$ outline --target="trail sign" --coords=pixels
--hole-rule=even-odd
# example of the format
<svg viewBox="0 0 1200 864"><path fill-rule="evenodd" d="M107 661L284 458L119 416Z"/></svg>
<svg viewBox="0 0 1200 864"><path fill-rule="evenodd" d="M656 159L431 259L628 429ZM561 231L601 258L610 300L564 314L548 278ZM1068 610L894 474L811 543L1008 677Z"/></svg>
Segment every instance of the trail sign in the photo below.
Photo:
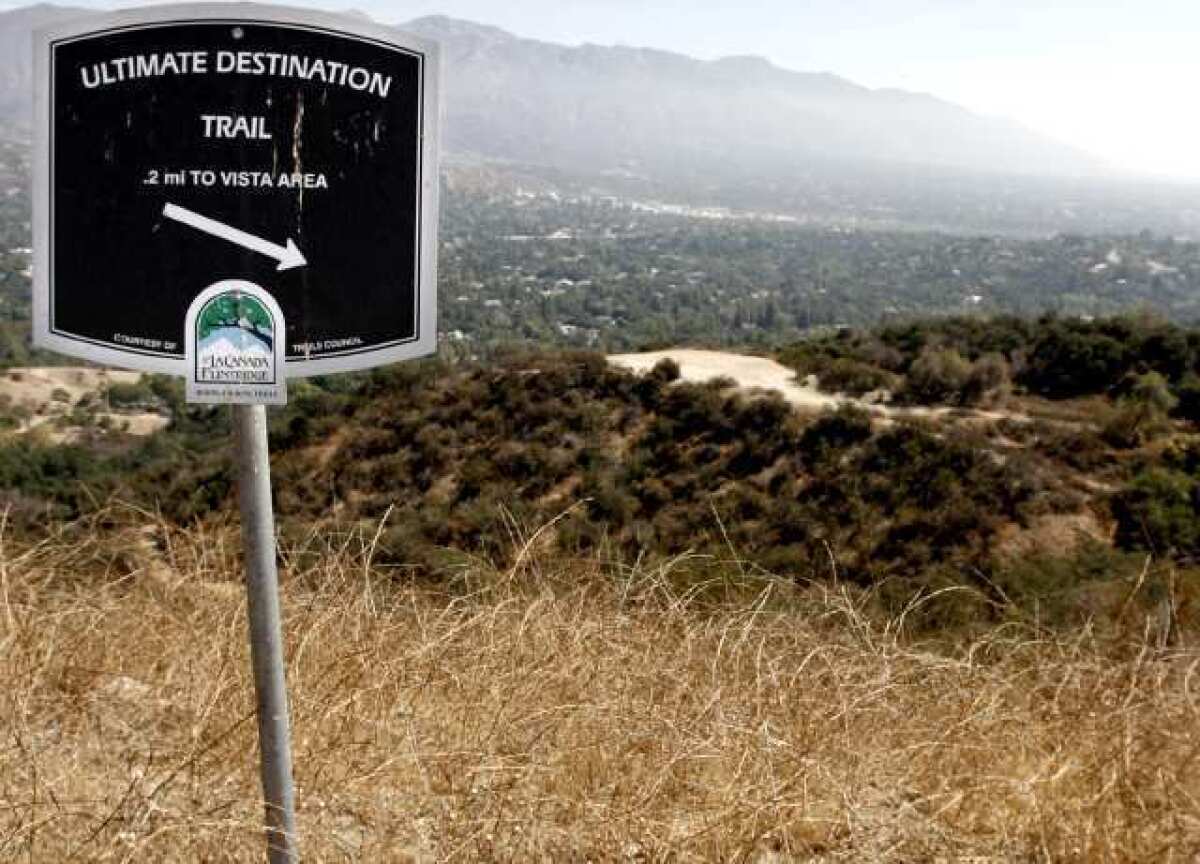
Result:
<svg viewBox="0 0 1200 864"><path fill-rule="evenodd" d="M328 14L248 4L204 4L125 11L56 26L35 35L36 79L34 338L43 347L103 364L184 375L189 401L232 402L240 504L247 565L247 605L257 707L268 856L272 864L295 864L298 848L264 404L286 401L286 378L360 369L426 354L436 350L438 59L433 45L366 22Z"/></svg>
<svg viewBox="0 0 1200 864"><path fill-rule="evenodd" d="M342 16L245 4L201 4L125 11L50 28L37 35L34 300L36 344L94 362L190 376L186 329L188 310L199 295L218 284L236 279L261 288L278 304L285 378L354 370L430 353L436 348L438 61L435 46L396 31Z"/></svg>

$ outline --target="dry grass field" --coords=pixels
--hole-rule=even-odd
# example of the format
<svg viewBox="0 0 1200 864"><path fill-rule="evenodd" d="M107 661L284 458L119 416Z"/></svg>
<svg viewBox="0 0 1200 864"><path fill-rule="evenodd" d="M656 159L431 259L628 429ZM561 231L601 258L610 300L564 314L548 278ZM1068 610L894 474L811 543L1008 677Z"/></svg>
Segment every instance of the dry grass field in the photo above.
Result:
<svg viewBox="0 0 1200 864"><path fill-rule="evenodd" d="M679 576L692 562L630 570L546 557L535 538L513 531L524 552L506 573L466 559L442 587L412 585L371 565L371 534L318 535L282 554L302 850L308 861L577 861L878 862L997 861L1164 862L1193 860L1200 851L1200 660L1186 631L1170 650L1159 647L1133 622L1125 635L1101 638L1088 630L1056 635L1012 623L960 644L917 642L900 619L875 615L871 596L841 585L801 586L770 578L731 576L700 583ZM235 532L229 526L181 533L144 514L140 527L112 516L50 532L38 545L8 543L0 557L0 861L261 861L256 743Z"/></svg>

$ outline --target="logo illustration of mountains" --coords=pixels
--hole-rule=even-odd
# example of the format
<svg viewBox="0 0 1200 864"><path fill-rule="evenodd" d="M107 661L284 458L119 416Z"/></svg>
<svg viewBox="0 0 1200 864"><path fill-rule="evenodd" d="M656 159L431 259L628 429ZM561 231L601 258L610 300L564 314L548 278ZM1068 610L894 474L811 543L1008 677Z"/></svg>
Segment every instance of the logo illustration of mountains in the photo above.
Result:
<svg viewBox="0 0 1200 864"><path fill-rule="evenodd" d="M202 309L196 320L196 380L205 383L227 383L270 384L275 382L275 328L272 313L256 298L237 290L213 297Z"/></svg>

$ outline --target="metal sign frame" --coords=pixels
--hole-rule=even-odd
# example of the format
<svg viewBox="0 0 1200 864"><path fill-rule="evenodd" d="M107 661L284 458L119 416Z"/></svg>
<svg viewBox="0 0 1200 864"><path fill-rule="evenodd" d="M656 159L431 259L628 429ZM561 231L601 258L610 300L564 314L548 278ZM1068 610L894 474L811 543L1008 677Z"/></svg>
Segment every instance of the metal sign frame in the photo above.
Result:
<svg viewBox="0 0 1200 864"><path fill-rule="evenodd" d="M54 116L53 54L58 45L118 32L193 24L265 25L311 31L361 41L421 58L420 161L417 186L414 285L415 338L311 359L289 359L285 364L285 377L293 378L361 370L431 354L437 350L436 280L437 276L438 151L441 120L440 53L436 44L369 21L307 9L246 3L202 3L147 7L101 14L42 29L35 34L35 127L33 225L35 255L33 284L34 342L38 346L100 364L150 372L186 375L186 359L131 348L119 349L58 330L53 326L54 256L53 192Z"/></svg>

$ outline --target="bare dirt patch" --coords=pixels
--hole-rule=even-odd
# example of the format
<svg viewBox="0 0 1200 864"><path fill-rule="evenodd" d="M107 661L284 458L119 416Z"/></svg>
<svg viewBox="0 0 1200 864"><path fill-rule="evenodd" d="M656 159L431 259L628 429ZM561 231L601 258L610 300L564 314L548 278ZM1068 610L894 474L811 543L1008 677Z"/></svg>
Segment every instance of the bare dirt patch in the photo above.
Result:
<svg viewBox="0 0 1200 864"><path fill-rule="evenodd" d="M52 395L61 390L72 405L77 402L85 395L98 392L111 383L133 384L140 380L142 373L113 371L101 369L68 367L37 367L33 368L13 368L0 373L0 395L8 396L14 403L37 409L55 400Z"/></svg>
<svg viewBox="0 0 1200 864"><path fill-rule="evenodd" d="M831 394L821 391L814 376L800 380L794 370L768 358L719 351L679 348L646 353L609 355L609 363L640 374L650 371L662 359L672 359L679 365L681 380L701 383L724 377L732 380L740 390L749 393L775 392L800 410L821 411L845 405L851 405L867 411L884 421L907 418L935 420L993 423L1003 420L1028 423L1029 418L1020 412L939 407L899 407L841 394Z"/></svg>
<svg viewBox="0 0 1200 864"><path fill-rule="evenodd" d="M823 393L809 383L798 381L795 371L772 359L724 352L682 348L637 354L611 355L608 362L639 374L650 370L663 359L673 359L679 366L682 380L699 383L722 377L732 379L740 389L748 391L774 391L795 406L812 410L835 408L848 400L842 397Z"/></svg>
<svg viewBox="0 0 1200 864"><path fill-rule="evenodd" d="M8 369L0 372L0 400L6 400L10 408L21 409L29 415L18 431L24 433L37 429L55 443L69 443L78 439L82 432L77 428L62 428L55 422L68 416L72 410L89 396L100 397L109 386L115 384L136 384L142 377L141 373L82 367L29 367ZM100 423L105 417L110 428L137 437L148 436L166 427L170 421L161 414L143 411L113 411L102 408L93 413L93 419Z"/></svg>
<svg viewBox="0 0 1200 864"><path fill-rule="evenodd" d="M1084 543L1093 542L1109 545L1113 543L1113 530L1111 526L1105 527L1093 512L1085 511L1071 514L1050 514L1035 518L1029 527L1022 529L1015 525L1007 526L1001 533L996 550L1002 555L1013 558L1035 555L1066 555L1076 550Z"/></svg>

